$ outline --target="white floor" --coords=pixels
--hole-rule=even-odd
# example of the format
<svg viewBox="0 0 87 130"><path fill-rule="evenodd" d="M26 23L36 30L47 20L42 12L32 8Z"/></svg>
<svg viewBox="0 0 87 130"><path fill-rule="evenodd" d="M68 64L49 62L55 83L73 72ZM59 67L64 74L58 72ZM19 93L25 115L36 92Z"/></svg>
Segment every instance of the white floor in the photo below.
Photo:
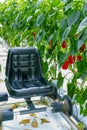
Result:
<svg viewBox="0 0 87 130"><path fill-rule="evenodd" d="M36 113L36 117L33 117L28 114L28 115L15 116L14 120L12 121L3 122L2 126L2 130L34 130L37 128L32 127L32 125L31 125L33 120L35 119L38 123L38 125L37 129L39 130L71 130L71 127L64 119L60 114L61 113L53 114L51 110L47 110L46 112ZM18 124L23 120L27 120L25 119L30 119L30 123L26 124ZM41 118L43 118L47 120L48 121L50 122L47 123L43 123L42 125L41 121Z"/></svg>

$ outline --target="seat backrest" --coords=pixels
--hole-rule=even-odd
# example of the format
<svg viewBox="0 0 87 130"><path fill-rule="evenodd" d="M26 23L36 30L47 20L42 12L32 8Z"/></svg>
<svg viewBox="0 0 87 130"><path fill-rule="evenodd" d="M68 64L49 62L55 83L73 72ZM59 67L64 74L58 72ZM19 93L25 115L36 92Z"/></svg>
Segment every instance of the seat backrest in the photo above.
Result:
<svg viewBox="0 0 87 130"><path fill-rule="evenodd" d="M9 49L7 58L6 69L6 77L8 77L8 80L11 85L13 81L21 81L25 80L26 81L42 77L43 75L41 67L41 61L40 56L38 51L39 50L33 47L16 47L18 48L13 48Z"/></svg>

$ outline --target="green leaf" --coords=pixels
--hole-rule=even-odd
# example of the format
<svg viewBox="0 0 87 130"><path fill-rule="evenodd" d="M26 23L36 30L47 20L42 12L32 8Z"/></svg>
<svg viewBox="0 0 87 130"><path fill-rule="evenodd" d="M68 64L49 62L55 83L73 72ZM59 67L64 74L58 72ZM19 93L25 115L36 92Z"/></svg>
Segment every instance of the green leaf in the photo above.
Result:
<svg viewBox="0 0 87 130"><path fill-rule="evenodd" d="M69 0L60 0L66 4Z"/></svg>
<svg viewBox="0 0 87 130"><path fill-rule="evenodd" d="M41 25L45 18L44 14L43 13L39 15L36 21L36 25L37 27Z"/></svg>
<svg viewBox="0 0 87 130"><path fill-rule="evenodd" d="M60 53L59 51L57 57L58 59L58 63L60 69L61 67L66 59L67 59L67 54L66 53L62 53L61 50Z"/></svg>
<svg viewBox="0 0 87 130"><path fill-rule="evenodd" d="M83 63L84 65L84 62L80 61L78 62L77 63L77 69L79 73L80 71L80 73L84 70L82 68L84 67Z"/></svg>
<svg viewBox="0 0 87 130"><path fill-rule="evenodd" d="M74 25L72 24L76 24L75 23L78 19L80 15L80 12L75 10L68 16L67 20L68 22L68 24L69 26Z"/></svg>
<svg viewBox="0 0 87 130"><path fill-rule="evenodd" d="M71 26L68 26L65 30L62 37L62 41L64 41L67 37L71 29Z"/></svg>
<svg viewBox="0 0 87 130"><path fill-rule="evenodd" d="M83 15L86 16L87 16L87 3L85 3L83 7L83 11L82 9L83 12Z"/></svg>
<svg viewBox="0 0 87 130"><path fill-rule="evenodd" d="M29 30L25 30L23 34L22 32L22 39L27 38L25 37L29 36L30 31Z"/></svg>
<svg viewBox="0 0 87 130"><path fill-rule="evenodd" d="M45 51L45 47L46 46L42 45L40 47L39 45L39 50L41 54L41 56L43 56Z"/></svg>
<svg viewBox="0 0 87 130"><path fill-rule="evenodd" d="M86 73L87 67L87 62L83 60L84 61L78 61L77 64L77 68L78 72L82 73L82 75L85 71Z"/></svg>
<svg viewBox="0 0 87 130"><path fill-rule="evenodd" d="M41 42L40 41L45 35L45 31L44 30L40 30L37 34L36 39L37 42Z"/></svg>
<svg viewBox="0 0 87 130"><path fill-rule="evenodd" d="M72 37L74 37L77 29L77 25L75 23L71 28L69 35ZM70 39L71 39L71 38L70 37ZM79 39L79 38L78 37L78 39Z"/></svg>
<svg viewBox="0 0 87 130"><path fill-rule="evenodd" d="M42 0L38 0L38 3L37 1L36 6L39 6L42 2Z"/></svg>
<svg viewBox="0 0 87 130"><path fill-rule="evenodd" d="M53 40L52 39L54 35L55 34L52 34L48 37L47 42L48 43L51 41L49 40Z"/></svg>
<svg viewBox="0 0 87 130"><path fill-rule="evenodd" d="M77 49L79 50L83 43L83 41L82 40L78 40L77 45Z"/></svg>
<svg viewBox="0 0 87 130"><path fill-rule="evenodd" d="M26 21L29 22L33 17L34 16L29 16Z"/></svg>
<svg viewBox="0 0 87 130"><path fill-rule="evenodd" d="M82 37L81 38L81 39L83 42L87 40L87 28L84 32Z"/></svg>
<svg viewBox="0 0 87 130"><path fill-rule="evenodd" d="M81 78L81 73L77 72L79 73L76 73L73 77L72 82L74 82L78 79Z"/></svg>
<svg viewBox="0 0 87 130"><path fill-rule="evenodd" d="M17 15L15 19L16 24L17 22L19 22L19 19L21 19L22 20L21 16L22 17L23 14L22 12L19 12ZM24 18L24 17L23 17Z"/></svg>
<svg viewBox="0 0 87 130"><path fill-rule="evenodd" d="M55 44L58 40L58 32L57 30L54 34L53 39L53 47Z"/></svg>
<svg viewBox="0 0 87 130"><path fill-rule="evenodd" d="M81 99L83 103L87 100L87 88L86 88L83 93L82 95L82 99Z"/></svg>
<svg viewBox="0 0 87 130"><path fill-rule="evenodd" d="M87 61L87 50L84 51L85 58Z"/></svg>
<svg viewBox="0 0 87 130"><path fill-rule="evenodd" d="M80 24L77 30L77 33L79 33L84 30L87 26L87 17L85 17Z"/></svg>
<svg viewBox="0 0 87 130"><path fill-rule="evenodd" d="M62 76L61 71L58 75L57 86L57 88L60 88L63 84L64 78Z"/></svg>
<svg viewBox="0 0 87 130"><path fill-rule="evenodd" d="M87 116L87 103L85 103L85 105L82 111L82 113L84 117ZM84 124L83 127L84 129Z"/></svg>
<svg viewBox="0 0 87 130"><path fill-rule="evenodd" d="M66 85L68 86L67 87L68 95L72 98L74 94L75 90L75 88L76 88L74 83L70 83Z"/></svg>
<svg viewBox="0 0 87 130"><path fill-rule="evenodd" d="M77 46L77 42L73 40L72 41L70 49L70 53L73 55L75 55L76 54L78 49Z"/></svg>
<svg viewBox="0 0 87 130"><path fill-rule="evenodd" d="M18 24L17 29L20 30L24 28L26 22L24 21L26 20L21 20Z"/></svg>
<svg viewBox="0 0 87 130"><path fill-rule="evenodd" d="M63 29L65 29L67 25L66 19L64 18L63 18L60 23L60 27Z"/></svg>
<svg viewBox="0 0 87 130"><path fill-rule="evenodd" d="M72 2L68 4L65 6L65 11L67 11L71 8L72 8L73 3Z"/></svg>
<svg viewBox="0 0 87 130"><path fill-rule="evenodd" d="M48 69L48 65L47 62L43 62L42 66L44 73L47 73Z"/></svg>

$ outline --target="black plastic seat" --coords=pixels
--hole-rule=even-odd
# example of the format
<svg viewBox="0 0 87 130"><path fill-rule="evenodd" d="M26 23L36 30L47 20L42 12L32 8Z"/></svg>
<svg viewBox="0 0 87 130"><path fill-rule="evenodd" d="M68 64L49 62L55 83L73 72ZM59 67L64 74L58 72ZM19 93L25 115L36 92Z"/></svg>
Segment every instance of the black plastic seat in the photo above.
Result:
<svg viewBox="0 0 87 130"><path fill-rule="evenodd" d="M16 48L13 48L9 49L7 58L6 69L6 76L5 81L7 89L10 95L11 96L15 98L24 98L26 99L35 96L47 96L51 95L55 93L55 88L50 84L48 82L44 77L41 66L41 62L40 55L37 48L32 47L20 47Z"/></svg>

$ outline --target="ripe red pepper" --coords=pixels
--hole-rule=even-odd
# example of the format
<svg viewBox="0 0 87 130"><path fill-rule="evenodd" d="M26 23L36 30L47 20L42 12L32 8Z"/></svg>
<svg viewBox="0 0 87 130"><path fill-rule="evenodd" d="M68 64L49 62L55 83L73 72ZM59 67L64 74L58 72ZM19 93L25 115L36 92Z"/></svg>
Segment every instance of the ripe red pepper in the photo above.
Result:
<svg viewBox="0 0 87 130"><path fill-rule="evenodd" d="M74 59L72 55L71 54L68 58L68 60L69 64L73 64L74 63Z"/></svg>
<svg viewBox="0 0 87 130"><path fill-rule="evenodd" d="M82 56L80 55L78 55L77 58L78 61L82 60Z"/></svg>
<svg viewBox="0 0 87 130"><path fill-rule="evenodd" d="M80 52L83 52L85 48L85 45L84 42L80 48Z"/></svg>
<svg viewBox="0 0 87 130"><path fill-rule="evenodd" d="M65 61L62 67L62 69L66 70L67 68L68 70L69 62L67 61Z"/></svg>
<svg viewBox="0 0 87 130"><path fill-rule="evenodd" d="M62 44L62 48L66 48L67 46L66 41L63 41Z"/></svg>

